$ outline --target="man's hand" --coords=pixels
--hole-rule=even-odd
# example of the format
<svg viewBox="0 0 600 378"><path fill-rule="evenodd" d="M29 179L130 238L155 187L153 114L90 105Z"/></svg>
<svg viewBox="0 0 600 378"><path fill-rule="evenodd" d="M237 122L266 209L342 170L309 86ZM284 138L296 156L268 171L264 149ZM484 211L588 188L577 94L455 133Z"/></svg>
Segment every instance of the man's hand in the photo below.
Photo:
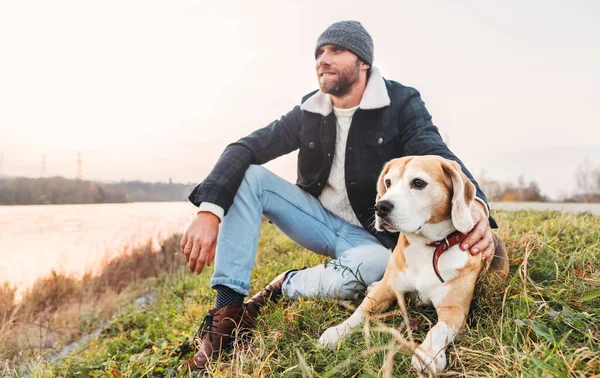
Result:
<svg viewBox="0 0 600 378"><path fill-rule="evenodd" d="M219 225L220 220L217 216L209 212L201 212L192 223L182 238L180 244L181 249L185 257L190 272L197 274L201 273L205 265L210 266L214 258Z"/></svg>
<svg viewBox="0 0 600 378"><path fill-rule="evenodd" d="M474 255L483 251L482 258L484 261L493 257L494 251L494 246L492 237L492 233L488 219L485 215L484 205L480 202L476 200L471 208L471 213L475 226L461 245L461 249L465 252L468 248L471 254Z"/></svg>

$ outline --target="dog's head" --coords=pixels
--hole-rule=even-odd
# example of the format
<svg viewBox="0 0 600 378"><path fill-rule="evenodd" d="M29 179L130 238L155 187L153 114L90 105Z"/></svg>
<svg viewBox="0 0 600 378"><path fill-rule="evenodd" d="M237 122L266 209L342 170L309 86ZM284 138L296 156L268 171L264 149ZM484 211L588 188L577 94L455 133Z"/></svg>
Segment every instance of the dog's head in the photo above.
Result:
<svg viewBox="0 0 600 378"><path fill-rule="evenodd" d="M429 156L410 156L392 160L385 165L379 177L377 188L375 227L378 231L386 230L392 232L419 233L433 240L438 240L455 230L465 233L470 231L474 226L470 209L475 197L475 187L462 171L458 163L441 157L428 155Z"/></svg>

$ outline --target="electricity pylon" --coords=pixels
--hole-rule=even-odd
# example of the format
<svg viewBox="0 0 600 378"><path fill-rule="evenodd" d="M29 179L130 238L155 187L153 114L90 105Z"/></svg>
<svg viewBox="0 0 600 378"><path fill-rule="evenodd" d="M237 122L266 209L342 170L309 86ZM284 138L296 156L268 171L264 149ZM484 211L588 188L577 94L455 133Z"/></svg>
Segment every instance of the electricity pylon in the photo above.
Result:
<svg viewBox="0 0 600 378"><path fill-rule="evenodd" d="M77 167L76 178L79 180L83 179L82 178L82 153L78 153L77 158Z"/></svg>

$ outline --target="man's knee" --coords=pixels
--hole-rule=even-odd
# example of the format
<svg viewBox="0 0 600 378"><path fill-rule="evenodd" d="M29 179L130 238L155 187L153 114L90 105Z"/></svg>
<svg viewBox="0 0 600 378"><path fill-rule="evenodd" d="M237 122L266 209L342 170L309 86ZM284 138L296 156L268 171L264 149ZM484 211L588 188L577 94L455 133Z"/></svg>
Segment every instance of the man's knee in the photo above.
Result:
<svg viewBox="0 0 600 378"><path fill-rule="evenodd" d="M363 245L348 251L339 259L341 265L346 267L350 271L344 275L345 286L350 285L355 281L361 282L363 289L382 278L388 263L391 253L388 249L379 245ZM348 273L353 272L352 275Z"/></svg>
<svg viewBox="0 0 600 378"><path fill-rule="evenodd" d="M260 179L261 176L271 172L266 168L260 165L252 164L251 163L245 173L245 177L247 178L254 179L252 178Z"/></svg>
<svg viewBox="0 0 600 378"><path fill-rule="evenodd" d="M260 165L256 165L252 164L248 168L245 173L244 179L240 187L240 190L245 190L249 189L255 192L262 187L261 183L264 183L267 178L271 175L273 175L273 173L264 167Z"/></svg>
<svg viewBox="0 0 600 378"><path fill-rule="evenodd" d="M260 165L251 164L247 169L245 173L244 180L247 181L252 184L252 183L263 180L266 175L271 173L269 170L264 167Z"/></svg>
<svg viewBox="0 0 600 378"><path fill-rule="evenodd" d="M357 247L348 251L339 259L331 262L334 272L331 288L334 289L330 294L345 299L355 299L364 294L367 287L382 278L389 259L390 254L389 250L377 245L368 245Z"/></svg>
<svg viewBox="0 0 600 378"><path fill-rule="evenodd" d="M354 248L346 252L341 257L326 264L321 264L311 268L300 271L290 276L284 284L284 294L293 299L301 296L312 297L322 296L327 297L334 297L346 299L355 299L364 293L367 286L382 278L391 253L384 247L374 244L367 246Z"/></svg>

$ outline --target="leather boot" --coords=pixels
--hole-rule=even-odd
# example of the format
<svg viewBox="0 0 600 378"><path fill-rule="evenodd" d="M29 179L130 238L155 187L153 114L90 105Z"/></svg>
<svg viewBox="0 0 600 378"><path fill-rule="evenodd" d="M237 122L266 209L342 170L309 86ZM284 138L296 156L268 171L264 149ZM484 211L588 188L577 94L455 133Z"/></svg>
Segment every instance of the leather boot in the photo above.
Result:
<svg viewBox="0 0 600 378"><path fill-rule="evenodd" d="M269 301L274 303L278 301L282 294L282 286L285 280L290 273L306 269L306 268L288 270L282 273L273 279L269 284L265 285L264 289L259 292L244 303L258 312L259 308Z"/></svg>
<svg viewBox="0 0 600 378"><path fill-rule="evenodd" d="M217 309L215 308L211 309L204 319L196 335L196 341L197 353L181 366L179 370L190 371L195 371L203 369L212 358L217 358L221 352L228 352L231 348L235 339L239 333L243 333L248 331L254 326L258 314L254 309L242 304L236 304Z"/></svg>

